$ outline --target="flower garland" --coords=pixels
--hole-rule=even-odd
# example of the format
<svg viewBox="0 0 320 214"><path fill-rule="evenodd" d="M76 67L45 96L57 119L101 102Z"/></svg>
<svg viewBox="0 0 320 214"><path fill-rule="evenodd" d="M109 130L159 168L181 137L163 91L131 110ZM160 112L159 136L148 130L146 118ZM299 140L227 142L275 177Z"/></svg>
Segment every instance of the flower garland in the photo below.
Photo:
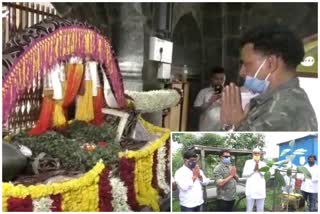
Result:
<svg viewBox="0 0 320 214"><path fill-rule="evenodd" d="M138 203L136 198L136 194L137 190L135 189L134 180L135 182L135 177L134 173L135 169L135 162L133 158L128 158L122 157L120 160L119 165L120 177L121 179L124 183L128 190L127 193L128 202L132 210L137 211L139 211L141 208Z"/></svg>
<svg viewBox="0 0 320 214"><path fill-rule="evenodd" d="M91 29L87 29L79 26L66 26L58 29L44 37L35 39L25 51L14 60L12 65L9 70L3 78L2 94L3 102L3 122L6 122L17 98L22 94L27 87L31 85L34 78L38 75L42 77L55 64L61 60L69 58L74 55L82 57L90 56L100 63L107 67L108 75L111 80L111 84L115 93L115 97L120 108L126 107L126 103L124 95L122 77L119 68L109 41L100 34Z"/></svg>
<svg viewBox="0 0 320 214"><path fill-rule="evenodd" d="M134 101L135 109L144 113L147 112L155 112L160 111L164 109L172 107L176 105L180 102L181 96L176 90L172 89L167 89L169 90L155 90L146 92L130 91L125 91L125 93L131 97Z"/></svg>
<svg viewBox="0 0 320 214"><path fill-rule="evenodd" d="M148 145L144 148L138 151L131 151L119 153L120 161L119 168L121 181L115 178L109 180L109 176L110 170L106 168L102 162L97 163L96 166L82 177L61 183L56 183L48 185L33 185L26 187L22 185L14 185L10 183L3 183L2 187L3 211L68 211L119 211L140 210L142 206L149 206L155 211L160 211L158 189L166 189L163 183L163 171L164 167L163 162L168 163L169 149L164 149L170 146L168 139L170 135L170 131L153 125L145 121L140 117L140 121L147 131L153 134L161 134L161 137ZM154 184L158 182L158 188Z"/></svg>
<svg viewBox="0 0 320 214"><path fill-rule="evenodd" d="M100 175L99 186L99 211L106 212L114 211L111 203L112 197L112 188L110 184L109 177L110 170L105 168Z"/></svg>
<svg viewBox="0 0 320 214"><path fill-rule="evenodd" d="M33 211L36 212L49 212L51 211L52 203L53 205L53 200L49 197L42 197L44 198L36 199L35 199L32 201L33 205Z"/></svg>
<svg viewBox="0 0 320 214"><path fill-rule="evenodd" d="M166 142L170 135L170 131L168 129L164 129L153 125L145 121L139 116L139 120L149 133L154 134L161 134L160 138L154 141L141 150L135 151L131 151L123 152L119 153L119 157L132 158L135 160L134 181L134 187L136 191L136 198L140 205L144 205L149 206L155 211L159 211L160 209L158 199L159 201L159 196L157 190L152 187L153 169L153 162L154 152L160 148L160 147L164 146Z"/></svg>
<svg viewBox="0 0 320 214"><path fill-rule="evenodd" d="M171 169L170 154L170 143L169 139L168 139L165 144L166 150L166 154L165 158L166 162L165 179L168 185L170 186L171 184Z"/></svg>
<svg viewBox="0 0 320 214"><path fill-rule="evenodd" d="M163 146L158 149L158 155L157 160L158 158L157 171L157 179L159 187L163 190L165 194L168 194L170 191L170 187L166 182L166 175L165 175L167 167L166 161L165 156L166 158L166 148L167 147Z"/></svg>
<svg viewBox="0 0 320 214"><path fill-rule="evenodd" d="M64 211L98 211L98 183L100 174L104 168L104 164L100 161L96 166L82 177L77 179L73 179L62 183L56 183L48 185L32 185L27 187L22 185L16 185L16 186L11 183L3 183L2 186L3 211L9 210L8 211L12 210L12 203L19 204L14 200L22 200L19 206L25 207L25 202L23 200L29 201L30 198L31 202L31 208L32 206L32 200L37 199L51 195L61 194L61 209ZM86 191L86 195L82 194ZM56 204L59 203L56 199Z"/></svg>
<svg viewBox="0 0 320 214"><path fill-rule="evenodd" d="M62 210L61 203L62 199L62 195L61 194L57 194L55 195L51 195L50 197L53 201L51 209L51 211L56 212L61 212Z"/></svg>
<svg viewBox="0 0 320 214"><path fill-rule="evenodd" d="M153 159L152 174L152 187L156 189L157 190L159 190L159 187L157 178L158 176L157 177L158 171L157 173L158 159L158 150L156 150L153 154ZM161 191L160 194L161 196Z"/></svg>
<svg viewBox="0 0 320 214"><path fill-rule="evenodd" d="M28 196L23 198L11 197L6 201L2 203L7 203L7 210L12 212L31 212L33 211L33 207L32 200L30 196ZM7 211L6 210L2 210L5 211Z"/></svg>
<svg viewBox="0 0 320 214"><path fill-rule="evenodd" d="M113 200L111 201L112 205L114 211L119 212L126 212L131 211L129 206L127 202L127 187L125 187L123 182L118 178L111 178L110 181L110 183L112 187L112 194Z"/></svg>
<svg viewBox="0 0 320 214"><path fill-rule="evenodd" d="M138 191L137 194L137 199L139 203L139 204L144 205L151 207L154 211L160 211L159 202L159 198L157 190L152 187L152 171L153 159L153 155L149 155L136 160L135 177L135 186Z"/></svg>

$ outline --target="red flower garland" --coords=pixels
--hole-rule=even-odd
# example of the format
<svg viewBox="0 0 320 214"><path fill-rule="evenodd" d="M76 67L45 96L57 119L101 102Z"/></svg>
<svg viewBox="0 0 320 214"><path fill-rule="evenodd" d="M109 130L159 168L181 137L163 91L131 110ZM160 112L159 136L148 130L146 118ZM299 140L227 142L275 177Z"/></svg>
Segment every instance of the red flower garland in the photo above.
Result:
<svg viewBox="0 0 320 214"><path fill-rule="evenodd" d="M134 185L134 177L135 167L135 163L134 159L128 159L124 157L123 156L120 160L119 166L120 176L121 179L124 183L128 190L127 193L128 202L130 206L133 211L140 211L141 209L141 207L138 203L136 197Z"/></svg>
<svg viewBox="0 0 320 214"><path fill-rule="evenodd" d="M112 193L112 187L110 183L109 176L110 169L106 168L104 168L100 175L99 184L99 211L103 211L108 212L113 211L113 208L111 202L113 200Z"/></svg>
<svg viewBox="0 0 320 214"><path fill-rule="evenodd" d="M168 139L165 144L166 150L166 154L165 158L166 160L166 164L165 179L168 185L171 186L171 181L170 172L171 170L169 166L168 166L169 164L171 155L170 154L170 143L169 139Z"/></svg>
<svg viewBox="0 0 320 214"><path fill-rule="evenodd" d="M22 198L10 197L7 201L7 205L8 203L7 209L8 211L17 212L32 212L33 210L33 205L32 200L30 196L25 197L27 198Z"/></svg>
<svg viewBox="0 0 320 214"><path fill-rule="evenodd" d="M61 203L62 205L61 201L62 203L62 196L61 194L58 194L54 195L50 195L51 200L53 200L52 206L51 207L51 211L56 212L61 212L62 210Z"/></svg>
<svg viewBox="0 0 320 214"><path fill-rule="evenodd" d="M97 96L93 97L94 111L94 119L90 122L93 124L99 126L104 122L104 115L101 110L104 106L103 88L99 87Z"/></svg>
<svg viewBox="0 0 320 214"><path fill-rule="evenodd" d="M46 96L45 96L42 101L40 115L35 127L31 129L28 133L29 136L32 136L39 135L47 131L51 126L54 109L54 100Z"/></svg>

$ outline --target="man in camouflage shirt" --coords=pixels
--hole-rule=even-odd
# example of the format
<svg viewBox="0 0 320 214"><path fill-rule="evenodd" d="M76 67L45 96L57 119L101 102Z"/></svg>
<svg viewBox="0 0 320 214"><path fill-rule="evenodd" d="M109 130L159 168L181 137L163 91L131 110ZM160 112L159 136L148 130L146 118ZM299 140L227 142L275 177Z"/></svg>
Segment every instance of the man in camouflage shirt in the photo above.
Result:
<svg viewBox="0 0 320 214"><path fill-rule="evenodd" d="M220 162L218 166L216 166L213 173L213 177L217 185L217 192L218 206L219 210L217 211L232 211L235 200L236 194L236 187L238 179L238 177L236 174L236 170L235 166L231 166L231 160L230 153L228 150L224 150L219 153L220 158Z"/></svg>
<svg viewBox="0 0 320 214"><path fill-rule="evenodd" d="M302 41L289 30L285 27L277 24L272 24L253 28L244 34L241 40L241 63L240 76L245 78L244 87L255 93L261 94L251 100L245 110L242 109L240 91L239 87L232 83L226 87L222 95L221 120L226 128L232 128L238 131L317 131L318 127L315 113L306 93L299 85L299 81L296 72L296 68L300 63L304 56L304 49Z"/></svg>

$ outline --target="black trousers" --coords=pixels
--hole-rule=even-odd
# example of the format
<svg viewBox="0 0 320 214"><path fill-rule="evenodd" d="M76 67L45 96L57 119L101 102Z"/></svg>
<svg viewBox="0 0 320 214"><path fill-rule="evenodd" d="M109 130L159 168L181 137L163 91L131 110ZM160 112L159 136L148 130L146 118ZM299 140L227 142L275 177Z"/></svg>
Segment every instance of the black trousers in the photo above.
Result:
<svg viewBox="0 0 320 214"><path fill-rule="evenodd" d="M227 201L219 199L217 202L218 202L218 208L219 210L217 211L227 212L231 212L233 209L233 205L234 207L235 200L229 201Z"/></svg>
<svg viewBox="0 0 320 214"><path fill-rule="evenodd" d="M181 212L200 212L201 205L194 207L191 208L185 207L181 205L180 204L181 210Z"/></svg>

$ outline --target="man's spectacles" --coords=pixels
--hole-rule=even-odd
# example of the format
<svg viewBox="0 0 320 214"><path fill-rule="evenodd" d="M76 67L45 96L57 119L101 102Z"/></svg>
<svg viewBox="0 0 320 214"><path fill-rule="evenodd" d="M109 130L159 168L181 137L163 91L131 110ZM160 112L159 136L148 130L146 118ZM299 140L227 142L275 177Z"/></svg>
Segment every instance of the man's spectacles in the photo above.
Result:
<svg viewBox="0 0 320 214"><path fill-rule="evenodd" d="M225 158L230 158L232 156L222 156Z"/></svg>

